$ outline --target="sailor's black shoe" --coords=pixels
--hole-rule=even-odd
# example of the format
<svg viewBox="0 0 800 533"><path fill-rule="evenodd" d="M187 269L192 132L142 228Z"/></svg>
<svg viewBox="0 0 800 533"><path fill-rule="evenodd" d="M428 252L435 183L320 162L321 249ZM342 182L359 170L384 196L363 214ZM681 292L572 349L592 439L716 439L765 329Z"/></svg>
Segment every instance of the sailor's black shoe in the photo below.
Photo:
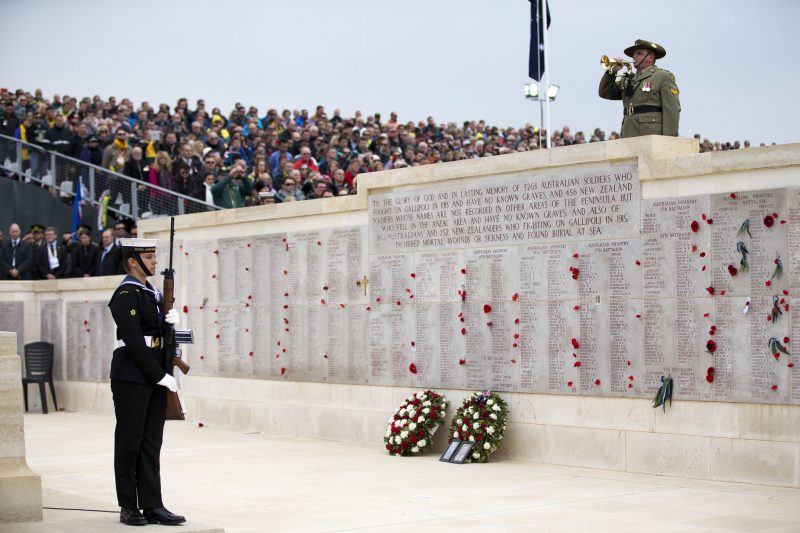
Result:
<svg viewBox="0 0 800 533"><path fill-rule="evenodd" d="M138 526L145 525L149 522L147 520L138 509L121 508L120 513L120 522L127 525Z"/></svg>
<svg viewBox="0 0 800 533"><path fill-rule="evenodd" d="M162 507L161 508L147 509L144 510L144 518L146 522L151 524L172 525L177 525L186 521L185 517L173 513Z"/></svg>

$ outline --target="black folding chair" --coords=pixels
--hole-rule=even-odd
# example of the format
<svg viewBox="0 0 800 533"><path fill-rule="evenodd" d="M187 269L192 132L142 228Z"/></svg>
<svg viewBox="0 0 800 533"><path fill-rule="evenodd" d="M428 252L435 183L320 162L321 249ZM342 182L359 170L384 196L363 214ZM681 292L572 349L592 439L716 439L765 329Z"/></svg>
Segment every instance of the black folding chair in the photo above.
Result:
<svg viewBox="0 0 800 533"><path fill-rule="evenodd" d="M43 414L48 414L46 394L44 385L48 382L56 411L58 409L52 373L54 352L54 347L52 343L44 342L35 342L24 345L25 365L25 375L22 379L24 398L25 411L28 411L28 389L27 385L31 383L38 383L40 394Z"/></svg>

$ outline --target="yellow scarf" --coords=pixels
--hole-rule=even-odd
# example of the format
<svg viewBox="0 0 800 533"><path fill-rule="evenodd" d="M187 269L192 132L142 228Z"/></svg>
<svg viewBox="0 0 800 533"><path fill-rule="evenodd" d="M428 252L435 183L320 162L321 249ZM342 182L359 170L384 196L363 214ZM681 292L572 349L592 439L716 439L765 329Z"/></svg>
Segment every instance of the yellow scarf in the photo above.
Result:
<svg viewBox="0 0 800 533"><path fill-rule="evenodd" d="M113 144L120 150L124 152L128 147L128 142L126 141L119 141L121 140L115 138L114 142Z"/></svg>

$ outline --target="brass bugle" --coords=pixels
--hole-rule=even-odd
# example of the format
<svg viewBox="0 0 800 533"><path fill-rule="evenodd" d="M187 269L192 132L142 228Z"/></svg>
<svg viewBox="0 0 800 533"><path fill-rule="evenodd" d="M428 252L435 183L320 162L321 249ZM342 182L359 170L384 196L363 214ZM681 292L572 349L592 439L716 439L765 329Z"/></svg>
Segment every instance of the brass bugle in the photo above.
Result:
<svg viewBox="0 0 800 533"><path fill-rule="evenodd" d="M618 66L626 68L628 72L632 72L633 66L631 62L618 58L610 58L606 55L604 55L600 58L600 62L603 69L612 74L613 74L613 69Z"/></svg>

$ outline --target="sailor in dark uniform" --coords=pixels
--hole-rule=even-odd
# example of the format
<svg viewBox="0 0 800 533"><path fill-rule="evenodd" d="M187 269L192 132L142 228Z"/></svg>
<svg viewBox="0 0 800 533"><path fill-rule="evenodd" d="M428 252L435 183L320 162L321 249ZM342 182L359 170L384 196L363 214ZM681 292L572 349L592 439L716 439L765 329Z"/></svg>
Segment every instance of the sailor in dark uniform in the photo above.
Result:
<svg viewBox="0 0 800 533"><path fill-rule="evenodd" d="M128 525L143 525L150 523L173 525L185 522L185 518L174 514L165 509L162 501L160 475L160 454L165 420L166 390L176 391L176 381L169 372L162 338L165 322L174 325L180 320L174 308L165 316L161 313L162 294L146 280L156 269L155 239L121 239L123 264L127 274L112 296L109 306L117 327L118 348L114 351L110 375L116 419L114 463L117 498L121 508L120 521Z"/></svg>

